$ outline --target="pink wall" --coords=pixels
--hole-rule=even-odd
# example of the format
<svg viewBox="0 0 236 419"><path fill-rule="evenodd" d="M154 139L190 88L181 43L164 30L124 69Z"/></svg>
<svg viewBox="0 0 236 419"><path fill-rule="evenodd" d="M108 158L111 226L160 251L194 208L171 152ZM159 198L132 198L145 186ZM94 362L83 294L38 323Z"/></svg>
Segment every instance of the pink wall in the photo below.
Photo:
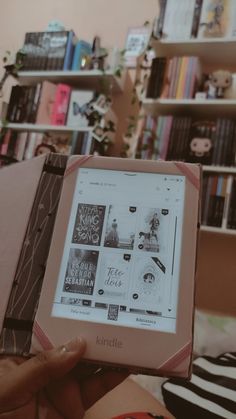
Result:
<svg viewBox="0 0 236 419"><path fill-rule="evenodd" d="M54 19L60 20L64 24L67 29L73 28L78 36L91 41L94 35L100 35L104 44L123 48L128 26L142 25L147 20L152 20L157 13L158 5L157 0L51 0L1 0L0 19L0 50L4 51L9 48L10 50L17 49L22 45L25 32L30 31L42 31L46 29L48 22Z"/></svg>

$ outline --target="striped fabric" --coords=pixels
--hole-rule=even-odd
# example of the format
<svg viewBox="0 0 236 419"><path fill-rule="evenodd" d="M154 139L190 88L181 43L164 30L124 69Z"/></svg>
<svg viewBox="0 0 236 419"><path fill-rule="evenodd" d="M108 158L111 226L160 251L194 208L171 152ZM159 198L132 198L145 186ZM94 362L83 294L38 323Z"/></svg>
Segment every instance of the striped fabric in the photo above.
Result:
<svg viewBox="0 0 236 419"><path fill-rule="evenodd" d="M206 356L197 358L193 363L193 373L190 381L175 379L171 379L165 382L162 386L163 397L167 408L177 419L214 419L219 418L236 419L236 352L234 353L226 353L216 358Z"/></svg>

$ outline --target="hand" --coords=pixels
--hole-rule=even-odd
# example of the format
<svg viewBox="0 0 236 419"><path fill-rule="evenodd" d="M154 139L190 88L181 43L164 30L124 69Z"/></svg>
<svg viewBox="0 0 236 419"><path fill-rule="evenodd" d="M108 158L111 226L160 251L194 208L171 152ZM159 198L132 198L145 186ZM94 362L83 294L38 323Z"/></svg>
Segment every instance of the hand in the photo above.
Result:
<svg viewBox="0 0 236 419"><path fill-rule="evenodd" d="M95 367L87 368L87 376L82 373L83 368L77 365L83 355L85 348L85 344L83 340L77 338L64 346L48 351L43 352L27 360L12 357L6 358L0 358L0 419L23 419L21 418L34 419L39 417L39 412L44 412L44 418L57 419L61 418L70 419L79 419L83 418L85 411L100 398L126 378L127 374L106 370L95 373Z"/></svg>

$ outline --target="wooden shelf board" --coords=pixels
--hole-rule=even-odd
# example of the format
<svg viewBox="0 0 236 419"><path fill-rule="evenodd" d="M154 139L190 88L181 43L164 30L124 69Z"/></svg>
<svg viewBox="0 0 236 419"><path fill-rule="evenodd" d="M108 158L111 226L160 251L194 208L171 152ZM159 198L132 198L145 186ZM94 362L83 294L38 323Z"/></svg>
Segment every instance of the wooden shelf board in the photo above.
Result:
<svg viewBox="0 0 236 419"><path fill-rule="evenodd" d="M220 62L223 62L225 67L235 67L236 42L236 38L217 38L201 39L196 38L192 39L188 39L172 40L165 39L157 41L153 41L153 46L158 56L177 56L181 55L194 56L199 56L200 60L204 63L208 63L213 66L217 65L218 67Z"/></svg>
<svg viewBox="0 0 236 419"><path fill-rule="evenodd" d="M207 166L203 165L202 168L204 172L214 172L221 173L236 174L236 167L217 166Z"/></svg>
<svg viewBox="0 0 236 419"><path fill-rule="evenodd" d="M196 113L202 112L209 115L218 113L226 115L227 114L236 114L236 99L205 99L201 100L197 99L157 99L143 98L143 106L145 110L153 115L162 114L172 114L176 115L179 113L186 112L186 114L191 113Z"/></svg>
<svg viewBox="0 0 236 419"><path fill-rule="evenodd" d="M79 87L86 89L100 90L103 88L103 84L107 83L111 86L114 93L121 93L123 90L123 83L122 79L115 76L112 71L108 71L105 73L99 70L79 71L50 71L21 71L18 73L19 79L20 84L31 84L39 82L46 80L57 83L67 83Z"/></svg>
<svg viewBox="0 0 236 419"><path fill-rule="evenodd" d="M93 127L78 127L49 125L42 125L23 123L9 123L6 125L2 125L4 124L0 123L0 128L5 128L15 130L23 131L42 132L46 131L65 132L76 132L74 131L83 132L88 132L92 131Z"/></svg>
<svg viewBox="0 0 236 419"><path fill-rule="evenodd" d="M226 229L218 227L214 227L202 225L200 229L201 229L201 231L213 233L222 234L232 235L236 235L236 229Z"/></svg>

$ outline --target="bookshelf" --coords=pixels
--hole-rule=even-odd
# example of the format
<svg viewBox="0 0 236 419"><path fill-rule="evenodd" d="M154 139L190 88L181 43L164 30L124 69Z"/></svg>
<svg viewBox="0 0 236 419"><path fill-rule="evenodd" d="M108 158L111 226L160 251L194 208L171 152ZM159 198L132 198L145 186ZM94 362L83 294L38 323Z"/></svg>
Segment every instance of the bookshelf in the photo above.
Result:
<svg viewBox="0 0 236 419"><path fill-rule="evenodd" d="M236 107L236 99L170 99L159 99L143 98L143 106L146 112L154 116L170 114L175 115L181 114L190 115L202 115L211 117L213 115L219 114L219 116L223 112L225 116L234 116Z"/></svg>
<svg viewBox="0 0 236 419"><path fill-rule="evenodd" d="M46 81L48 81L56 84L63 83L71 86L71 89L98 92L103 91L109 91L111 95L121 94L123 90L123 84L124 78L115 76L113 71L90 70L76 71L51 71L20 71L18 74L19 78L18 79L20 86L35 86ZM10 130L13 132L19 132L31 134L32 133L46 133L50 136L54 135L54 138L57 134L60 142L63 134L71 135L71 152L78 154L88 154L92 151L95 140L93 138L93 127L77 125L73 122L73 125L61 125L45 124L12 122L4 123L0 122L0 129ZM116 117L113 111L109 109L107 119L116 122ZM81 140L76 143L76 139L79 134ZM17 150L18 146L20 139L15 141ZM100 145L94 149L100 148ZM1 152L3 156L6 154ZM37 141L34 137L35 143Z"/></svg>
<svg viewBox="0 0 236 419"><path fill-rule="evenodd" d="M171 40L165 39L153 40L152 45L156 53L156 57L162 57L169 58L185 56L188 57L196 56L200 59L202 72L208 72L221 68L236 72L236 39L223 38L213 39L187 39ZM203 120L216 120L219 118L232 119L235 123L236 119L236 99L181 98L152 98L146 97L147 92L144 92L142 99L141 97L143 114L155 118L168 116L170 115L177 118L185 117L192 118L192 121ZM221 179L230 179L228 188L225 197L221 226L206 225L206 218L200 230L204 233L234 236L236 235L236 227L228 228L227 221L227 217L229 210L229 200L232 206L233 198L229 198L234 190L232 185L236 176L236 167L232 165L228 166L221 162L218 166L219 158L218 156L216 162L213 166L203 163L203 177L209 177ZM158 148L158 134L164 135L166 128L161 131L157 128L155 140ZM149 129L153 129L151 125L146 125L147 135ZM146 145L148 140L144 140L144 148ZM187 134L183 133L185 140ZM145 155L145 150L141 157ZM236 136L233 140L236 141Z"/></svg>

